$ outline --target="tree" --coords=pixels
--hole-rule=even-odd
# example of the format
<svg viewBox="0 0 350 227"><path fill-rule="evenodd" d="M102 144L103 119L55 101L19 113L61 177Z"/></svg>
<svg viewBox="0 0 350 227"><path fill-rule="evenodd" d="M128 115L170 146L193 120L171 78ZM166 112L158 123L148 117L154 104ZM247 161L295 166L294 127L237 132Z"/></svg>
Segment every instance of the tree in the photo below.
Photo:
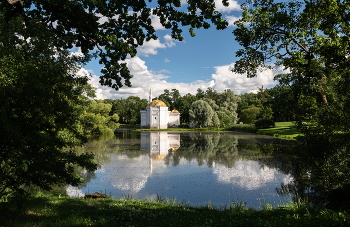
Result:
<svg viewBox="0 0 350 227"><path fill-rule="evenodd" d="M87 109L87 111L91 113L98 114L105 116L108 116L111 111L112 107L112 105L104 102L103 100L92 100L91 99L90 104Z"/></svg>
<svg viewBox="0 0 350 227"><path fill-rule="evenodd" d="M136 48L146 41L157 38L155 29L152 25L152 17L157 16L163 26L171 31L172 38L183 41L182 30L179 26L188 26L190 34L194 36L194 28L209 28L213 23L219 30L227 27L228 23L222 19L222 15L216 10L214 1L188 1L185 9L180 1L159 1L155 4L142 0L138 1L116 0L105 1L101 0L87 1L47 0L43 1L35 0L25 0L22 4L11 5L9 0L4 0L1 4L2 19L10 24L14 20L20 19L26 24L24 32L32 31L28 34L16 33L25 37L45 39L36 29L38 26L50 33L55 39L51 40L53 46L59 49L70 49L74 47L79 47L85 56L98 56L100 63L104 65L101 71L100 83L117 89L124 85L131 86L130 82L131 74L124 60L129 56L134 57L137 52ZM225 6L229 4L224 1Z"/></svg>
<svg viewBox="0 0 350 227"><path fill-rule="evenodd" d="M96 134L113 133L116 128L119 128L119 118L118 114L114 113L113 115L110 115L112 107L112 104L106 103L108 101L98 100L91 100L88 105L81 117L81 122L85 131L89 133Z"/></svg>
<svg viewBox="0 0 350 227"><path fill-rule="evenodd" d="M294 109L295 105L293 98L293 94L290 88L290 87L283 85L276 85L276 86L270 89L269 90L273 100L272 101L271 107L273 111L273 118L275 122L294 121L296 120L295 113ZM289 103L289 105L285 105L285 103Z"/></svg>
<svg viewBox="0 0 350 227"><path fill-rule="evenodd" d="M234 71L240 73L247 73L247 77L254 77L259 70L273 67L271 62L290 71L277 79L282 80L288 79L298 105L298 109L303 111L311 106L316 109L312 116L312 125L303 123L302 114L298 113L298 126L304 134L301 141L303 146L302 151L316 155L312 159L333 171L336 169L338 176L342 176L342 180L331 186L327 185L326 193L341 196L349 201L350 196L341 192L348 191L343 189L350 188L348 181L350 174L348 166L350 162L349 155L348 137L350 132L350 114L348 110L350 106L350 92L349 49L350 51L349 33L350 29L349 0L287 1L279 2L259 0L244 9L242 18L235 23L237 27L234 31L235 38L243 48L236 53L239 58L235 65ZM300 102L302 96L307 103L302 106ZM331 173L324 172L328 179ZM316 161L319 157L323 161ZM318 178L314 175L311 179ZM319 185L318 182L312 182Z"/></svg>
<svg viewBox="0 0 350 227"><path fill-rule="evenodd" d="M231 112L236 112L237 110L239 100L240 102L240 97L234 94L234 92L229 89L227 89L222 92L218 94L220 100L219 104L221 108L222 107L230 111Z"/></svg>
<svg viewBox="0 0 350 227"><path fill-rule="evenodd" d="M344 84L349 84L349 64L348 59L349 45L348 38L350 25L348 23L350 19L347 15L349 2L347 0L341 1L330 1L326 0L316 1L288 1L284 2L264 1L255 1L251 6L244 9L242 18L235 23L237 27L234 31L236 39L244 48L236 52L239 59L235 65L234 71L240 73L247 73L247 77L254 77L259 70L273 68L272 62L291 71L285 74L294 80L293 87L304 95L316 97L318 101L318 113L316 117L318 123L325 122L319 125L330 132L336 127L349 130L348 115L339 114L345 111L349 101L347 98L349 94L348 89L344 90ZM334 118L346 120L342 123ZM298 119L300 127L303 119ZM327 115L333 117L325 119ZM332 125L326 122L333 122Z"/></svg>
<svg viewBox="0 0 350 227"><path fill-rule="evenodd" d="M131 96L124 100L124 108L125 108L123 117L125 122L131 124L139 124L141 120L141 118L140 111L146 109L148 102L146 99L142 99L136 96Z"/></svg>
<svg viewBox="0 0 350 227"><path fill-rule="evenodd" d="M238 102L240 101L240 97L234 94L234 92L229 89L227 89L222 92L218 94L219 100L219 104L221 113L219 114L219 118L221 122L225 124L225 126L228 126L236 123L238 119L237 109L238 107ZM223 120L223 119L225 115L229 118L225 120ZM221 115L222 118L220 118Z"/></svg>
<svg viewBox="0 0 350 227"><path fill-rule="evenodd" d="M246 124L252 124L256 119L257 121L258 116L260 112L260 108L253 106L251 106L241 111L240 120L241 121Z"/></svg>
<svg viewBox="0 0 350 227"><path fill-rule="evenodd" d="M152 39L157 39L156 32L152 24L152 17L157 16L164 27L171 30L172 38L183 41L181 26L189 26L189 32L194 35L193 28L209 28L211 22L219 29L224 29L228 24L215 9L214 1L189 1L186 9L181 8L181 1L159 1L155 4L143 1L111 0L107 1L97 0L68 1L64 0L34 0L18 1L3 0L0 4L0 89L1 97L0 122L2 126L0 152L0 196L12 191L17 191L32 183L48 190L53 183L77 184L81 179L73 173L75 163L91 171L97 167L92 161L92 156L88 154L77 155L72 147L85 141L79 124L77 125L81 111L81 95L87 93L83 89L87 82L87 78L75 77L79 65L85 64L93 57L97 57L102 65L100 83L117 89L124 85L130 86L131 75L124 60L128 57L135 56L137 47ZM79 48L82 53L81 57L67 54L73 48Z"/></svg>
<svg viewBox="0 0 350 227"><path fill-rule="evenodd" d="M177 109L178 109L178 101L181 96L179 91L176 89L172 89L171 92L167 89L165 89L163 94L161 94L158 98L158 99L163 101L168 106L170 110Z"/></svg>
<svg viewBox="0 0 350 227"><path fill-rule="evenodd" d="M189 111L190 119L197 127L205 127L211 124L212 119L214 112L208 103L202 100L198 100L198 101L193 102Z"/></svg>
<svg viewBox="0 0 350 227"><path fill-rule="evenodd" d="M171 109L178 109L179 105L179 98L181 98L181 96L179 90L175 89L172 89L171 95L172 97L172 102Z"/></svg>
<svg viewBox="0 0 350 227"><path fill-rule="evenodd" d="M105 102L112 104L112 107L110 112L109 113L110 116L117 114L119 118L121 123L134 124L139 124L140 122L140 112L141 110L145 110L148 104L148 102L146 99L142 99L136 96L131 96L126 99L110 100L105 100Z"/></svg>
<svg viewBox="0 0 350 227"><path fill-rule="evenodd" d="M201 99L205 97L205 92L200 88L198 88L197 91L196 95L197 99Z"/></svg>
<svg viewBox="0 0 350 227"><path fill-rule="evenodd" d="M215 100L208 98L204 98L200 99L208 103L214 111L216 111L220 108L219 107L216 103Z"/></svg>
<svg viewBox="0 0 350 227"><path fill-rule="evenodd" d="M167 89L165 89L163 94L159 95L159 97L154 99L157 99L162 100L164 102L169 104L169 106L172 102L172 98L169 90Z"/></svg>
<svg viewBox="0 0 350 227"><path fill-rule="evenodd" d="M120 127L120 124L118 123L119 121L119 116L117 114L113 114L113 115L108 117L107 120L107 126L114 131L115 129Z"/></svg>
<svg viewBox="0 0 350 227"><path fill-rule="evenodd" d="M237 114L235 113L233 113L226 109L222 107L216 112L216 113L220 122L220 125L224 127L226 127L235 124L237 121Z"/></svg>
<svg viewBox="0 0 350 227"><path fill-rule="evenodd" d="M298 86L294 86L292 81L289 80L291 76L281 75L277 75L279 82L279 84L272 88L268 90L268 91L272 97L271 106L273 113L274 121L297 121L299 122L303 120L312 121L316 115L317 111L317 101L316 97L304 94L298 88ZM290 105L286 105L287 102Z"/></svg>
<svg viewBox="0 0 350 227"><path fill-rule="evenodd" d="M257 98L259 99L262 105L260 109L260 113L259 114L258 119L267 119L271 120L273 117L273 111L271 107L272 105L273 99L270 93L270 90L265 88L264 90L263 86L259 88L258 89Z"/></svg>
<svg viewBox="0 0 350 227"><path fill-rule="evenodd" d="M205 96L204 94L205 98L206 98L216 101L218 100L218 94L212 87L208 87L206 91L205 92Z"/></svg>
<svg viewBox="0 0 350 227"><path fill-rule="evenodd" d="M122 99L116 99L112 100L110 99L106 99L105 102L111 104L112 106L111 110L109 114L110 116L116 114L119 116L119 120L121 123L125 123L124 119L125 113L125 101Z"/></svg>
<svg viewBox="0 0 350 227"><path fill-rule="evenodd" d="M214 112L212 118L212 123L214 127L219 127L220 126L220 122L217 112Z"/></svg>
<svg viewBox="0 0 350 227"><path fill-rule="evenodd" d="M244 109L248 108L249 106L253 106L260 107L262 105L260 100L258 99L257 94L253 93L244 93L246 94L242 94L238 97L240 97L240 102L239 100L237 109L238 115Z"/></svg>
<svg viewBox="0 0 350 227"><path fill-rule="evenodd" d="M61 183L76 185L82 180L74 171L75 166L78 165L87 170L93 171L98 167L93 161L93 155L88 153L76 154L74 148L78 145L82 145L86 140L79 123L82 110L81 106L85 103L83 97L87 83L87 77L79 77L75 75L79 68L77 64L83 60L63 50L52 48L49 34L42 30L41 35L47 39L35 39L27 40L15 33L20 30L19 34L24 34L26 29L20 20L16 20L6 23L2 11L0 11L0 103L0 123L1 127L0 134L0 198L11 195L22 195L27 186L35 185L45 189L50 189L52 185Z"/></svg>
<svg viewBox="0 0 350 227"><path fill-rule="evenodd" d="M189 123L190 121L190 119L189 110L193 102L197 101L197 97L189 93L184 96L180 97L178 100L178 109L181 114L181 121L185 123Z"/></svg>

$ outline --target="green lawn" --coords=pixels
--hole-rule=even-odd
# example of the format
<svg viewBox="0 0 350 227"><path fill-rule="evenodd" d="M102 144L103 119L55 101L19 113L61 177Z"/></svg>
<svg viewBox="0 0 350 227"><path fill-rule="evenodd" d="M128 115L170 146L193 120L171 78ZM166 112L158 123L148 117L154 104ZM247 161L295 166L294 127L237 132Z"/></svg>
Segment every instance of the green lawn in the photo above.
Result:
<svg viewBox="0 0 350 227"><path fill-rule="evenodd" d="M300 134L293 122L276 122L275 125L277 127L265 129L260 129L256 132L259 134L269 135L281 138L288 139L294 139L298 136L300 136L303 134Z"/></svg>
<svg viewBox="0 0 350 227"><path fill-rule="evenodd" d="M229 207L214 208L209 205L205 207L191 207L185 204L179 204L169 201L152 202L132 200L114 200L110 199L100 200L77 198L61 197L50 195L43 195L45 196L36 197L22 203L20 209L13 204L8 202L0 203L0 226L13 227L18 226L35 227L48 226L52 227L61 226L176 226L254 226L258 227L263 226L312 226L318 227L323 226L350 226L350 211L334 211L325 209L319 210L293 205L287 205L277 208L272 208L267 205L261 210L250 209L240 205L233 205Z"/></svg>
<svg viewBox="0 0 350 227"><path fill-rule="evenodd" d="M140 129L139 126L134 127L136 126L131 127L126 125L121 125L122 128L128 128L133 129L137 131L224 131L222 130L231 131L239 131L255 133L272 136L285 139L295 139L296 137L301 135L293 123L294 122L276 122L274 128L262 129L257 130L254 125L245 125L237 124L232 126L228 128L179 128L157 129Z"/></svg>

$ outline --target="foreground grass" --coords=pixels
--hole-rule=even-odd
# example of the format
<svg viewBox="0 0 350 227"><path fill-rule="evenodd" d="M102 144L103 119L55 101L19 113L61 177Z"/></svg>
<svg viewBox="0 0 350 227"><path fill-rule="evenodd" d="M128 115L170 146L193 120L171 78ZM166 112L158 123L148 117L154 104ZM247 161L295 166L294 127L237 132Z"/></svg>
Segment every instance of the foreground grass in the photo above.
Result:
<svg viewBox="0 0 350 227"><path fill-rule="evenodd" d="M229 207L219 209L215 209L208 205L207 207L191 207L185 204L178 204L171 202L153 202L130 200L114 200L110 199L100 200L51 196L47 195L33 198L21 204L20 210L14 203L0 203L0 226L26 226L30 227L51 226L155 226L279 226L346 226L350 226L350 211L314 210L316 209L298 208L295 206L288 206L272 209L268 206L264 209L259 211L239 205L233 205Z"/></svg>

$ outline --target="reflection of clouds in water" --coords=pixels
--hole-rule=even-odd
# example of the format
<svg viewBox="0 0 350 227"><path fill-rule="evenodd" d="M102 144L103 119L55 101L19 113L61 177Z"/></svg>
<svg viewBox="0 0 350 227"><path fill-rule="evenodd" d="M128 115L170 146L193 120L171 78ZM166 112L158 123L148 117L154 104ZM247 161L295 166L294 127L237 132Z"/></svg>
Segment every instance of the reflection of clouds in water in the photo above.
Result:
<svg viewBox="0 0 350 227"><path fill-rule="evenodd" d="M242 160L236 162L235 166L231 168L227 168L223 166L215 166L213 171L218 177L218 181L230 184L237 185L248 190L252 190L257 189L269 183L278 182L289 183L292 179L292 177L279 172L277 169L272 169L268 167L261 168L261 167L257 161L252 161Z"/></svg>
<svg viewBox="0 0 350 227"><path fill-rule="evenodd" d="M66 188L66 192L68 196L73 197L83 197L86 195L81 191L83 190L76 188L78 187L74 187L70 185Z"/></svg>
<svg viewBox="0 0 350 227"><path fill-rule="evenodd" d="M101 167L95 171L95 173L105 173L106 171L103 165Z"/></svg>
<svg viewBox="0 0 350 227"><path fill-rule="evenodd" d="M115 165L115 163L107 163L103 165L97 170L94 172L99 173L108 173L109 170L111 170L111 168L117 168L121 166L130 165L132 168L132 166L136 166L145 159L144 155L137 157L131 158L125 155L119 155L117 158L113 157L113 162L117 161L120 166ZM133 162L138 163L134 165L133 163L130 163ZM132 160L129 162L128 161ZM123 163L120 163L121 162Z"/></svg>
<svg viewBox="0 0 350 227"><path fill-rule="evenodd" d="M113 161L103 166L101 171L109 174L104 177L104 181L110 181L113 187L127 192L138 192L144 188L147 182L149 177L152 173L151 172L150 160L148 155L142 155L138 157L132 158L132 159L125 155L117 155L113 157ZM153 172L165 172L165 167L162 168L162 164L154 161L152 163L153 166Z"/></svg>
<svg viewBox="0 0 350 227"><path fill-rule="evenodd" d="M103 180L110 181L113 187L124 191L133 192L139 192L145 185L150 174L150 170L149 163L147 155L143 155L131 159L125 155L119 155L113 157L113 161L107 165L103 166L105 170L108 174Z"/></svg>
<svg viewBox="0 0 350 227"><path fill-rule="evenodd" d="M149 176L145 175L141 174L143 175L133 176L129 179L121 178L116 179L114 182L112 182L113 187L117 188L124 191L137 192L138 192L142 189L143 189L147 181L148 177Z"/></svg>

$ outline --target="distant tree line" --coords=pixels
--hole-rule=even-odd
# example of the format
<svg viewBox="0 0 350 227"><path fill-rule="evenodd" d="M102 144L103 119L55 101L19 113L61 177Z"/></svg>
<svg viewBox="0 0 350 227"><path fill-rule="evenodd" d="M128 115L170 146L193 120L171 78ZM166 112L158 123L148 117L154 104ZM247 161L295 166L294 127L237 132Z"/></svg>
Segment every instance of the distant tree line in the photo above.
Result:
<svg viewBox="0 0 350 227"><path fill-rule="evenodd" d="M237 113L238 111L239 121L249 124L253 123L257 120L262 119L269 119L275 122L294 121L310 121L316 116L317 102L316 96L314 97L296 94L291 87L287 85L279 84L272 88L258 88L258 93L246 93L239 96L241 100L238 104Z"/></svg>
<svg viewBox="0 0 350 227"><path fill-rule="evenodd" d="M220 127L228 126L236 123L238 119L237 113L238 101L241 99L229 89L222 92L218 92L211 88L209 88L205 91L198 89L196 95L188 94L181 96L179 91L176 89L169 90L165 89L163 93L153 99L158 99L162 101L168 106L169 110L178 110L181 114L181 122L185 124L193 123L199 127L213 126ZM140 111L147 109L148 101L135 96L131 96L125 99L89 100L86 105L84 114L82 116L82 124L85 131L93 133L100 133L118 128L120 123L133 125L140 124Z"/></svg>
<svg viewBox="0 0 350 227"><path fill-rule="evenodd" d="M173 89L170 91L166 89L163 94L159 95L158 99L159 99L166 103L171 110L176 109L181 113L181 122L186 123L193 123L199 127L213 126L220 127L218 126L224 127L236 123L238 118L236 111L240 98L228 89L222 92L218 92L210 87L207 90L197 89L197 93L193 95L189 93L183 96L182 97L177 89Z"/></svg>
<svg viewBox="0 0 350 227"><path fill-rule="evenodd" d="M229 89L219 93L210 87L205 90L197 89L197 93L193 95L189 93L181 97L180 92L176 89L169 90L165 88L164 93L154 98L162 101L168 106L169 110L178 110L181 114L181 122L186 125L192 124L196 127L205 127L209 126L218 127L227 127L237 123L252 124L258 120L267 119L274 122L283 121L296 121L300 119L307 121L312 120L316 113L317 105L317 99L309 96L305 96L299 95L297 100L296 95L290 87L286 85L280 84L272 88L267 88L259 87L257 93L248 93L237 95ZM140 111L145 110L148 104L148 100L135 96L131 96L125 99L87 100L81 117L81 121L83 128L86 133L97 133L112 132L122 124L128 124L135 125L140 124Z"/></svg>

